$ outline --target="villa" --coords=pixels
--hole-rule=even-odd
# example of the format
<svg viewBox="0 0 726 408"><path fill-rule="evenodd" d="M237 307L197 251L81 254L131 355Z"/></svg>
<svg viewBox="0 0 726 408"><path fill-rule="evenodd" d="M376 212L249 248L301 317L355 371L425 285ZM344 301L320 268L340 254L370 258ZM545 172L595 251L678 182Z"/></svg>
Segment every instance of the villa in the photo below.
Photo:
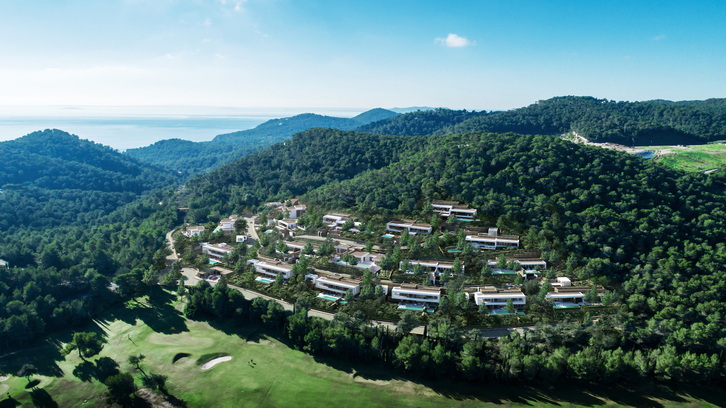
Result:
<svg viewBox="0 0 726 408"><path fill-rule="evenodd" d="M391 292L391 299L400 301L404 304L420 304L428 306L435 306L439 304L441 297L441 289L436 287L430 287L413 284L401 284L400 286L394 287Z"/></svg>
<svg viewBox="0 0 726 408"><path fill-rule="evenodd" d="M196 226L188 226L181 232L185 237L190 238L193 236L196 236L200 234L204 231L205 227L206 226L200 225Z"/></svg>
<svg viewBox="0 0 726 408"><path fill-rule="evenodd" d="M410 220L394 219L387 223L386 227L387 231L395 232L400 233L404 230L408 230L409 234L413 235L420 234L430 234L432 231L432 227L430 224L415 222L417 221Z"/></svg>
<svg viewBox="0 0 726 408"><path fill-rule="evenodd" d="M289 280L293 276L292 269L292 265L283 262L275 261L268 261L250 260L247 262L255 265L255 272L262 275L255 280L261 281L264 283L270 283L275 280L278 275L282 275L285 280Z"/></svg>
<svg viewBox="0 0 726 408"><path fill-rule="evenodd" d="M278 227L278 228L282 227L281 228L289 230L293 230L297 228L297 221L294 219L283 219L277 221Z"/></svg>
<svg viewBox="0 0 726 408"><path fill-rule="evenodd" d="M219 222L218 227L227 235L228 235L234 232L235 230L236 223L238 219L238 215L232 215L228 218L223 219Z"/></svg>
<svg viewBox="0 0 726 408"><path fill-rule="evenodd" d="M211 261L220 262L225 255L231 255L234 248L225 243L213 244L206 243L202 243L202 252L208 255Z"/></svg>
<svg viewBox="0 0 726 408"><path fill-rule="evenodd" d="M554 309L578 308L583 305L587 305L585 298L586 293L590 291L592 287L582 286L558 286L546 295L546 299L553 301ZM599 297L604 296L604 289L601 285L596 287Z"/></svg>
<svg viewBox="0 0 726 408"><path fill-rule="evenodd" d="M519 248L519 236L511 235L499 235L499 228L489 228L488 233L479 233L476 235L467 235L465 239L468 243L469 241L473 247L483 249L512 248Z"/></svg>
<svg viewBox="0 0 726 408"><path fill-rule="evenodd" d="M526 297L522 291L518 289L498 289L492 286L479 287L476 293L474 291L474 299L477 306L485 305L491 314L503 314L507 312L504 309L509 299L511 299L514 306L518 309L522 309L526 304Z"/></svg>
<svg viewBox="0 0 726 408"><path fill-rule="evenodd" d="M330 276L319 277L314 280L314 287L324 292L333 292L333 294L345 295L349 289L353 295L358 295L360 292L360 281L348 279L338 275L328 275Z"/></svg>
<svg viewBox="0 0 726 408"><path fill-rule="evenodd" d="M433 211L440 214L440 216L445 217L454 216L458 219L463 220L473 220L475 215L477 214L477 210L467 205L463 205L456 201L433 200L432 203Z"/></svg>
<svg viewBox="0 0 726 408"><path fill-rule="evenodd" d="M545 270L547 266L545 261L540 258L537 253L524 253L504 258L508 262L515 262L520 265L522 269L516 272L526 279L533 279L538 277L540 270ZM494 267L498 264L498 259L492 259L487 262L490 267Z"/></svg>
<svg viewBox="0 0 726 408"><path fill-rule="evenodd" d="M338 229L342 228L342 225L351 218L351 214L341 213L327 213L323 218L323 222L328 223L330 227L334 229Z"/></svg>
<svg viewBox="0 0 726 408"><path fill-rule="evenodd" d="M299 218L306 213L306 206L304 205L293 205L291 206L287 206L283 207L283 214L285 211L289 212L289 218L292 219L297 219Z"/></svg>
<svg viewBox="0 0 726 408"><path fill-rule="evenodd" d="M427 272L431 272L438 276L441 274L439 273L446 271L453 274L453 270L454 262L450 261L436 260L408 260L410 266L412 267L417 264L419 264L427 268ZM403 260L399 264L399 270L403 265ZM462 262L462 272L464 272L465 268L464 264Z"/></svg>
<svg viewBox="0 0 726 408"><path fill-rule="evenodd" d="M309 242L299 241L288 241L290 242L286 242L286 244L290 250L294 251L298 251L302 252L302 251L308 243ZM317 252L320 247L320 245L315 243L310 243L313 249L313 253L317 255Z"/></svg>

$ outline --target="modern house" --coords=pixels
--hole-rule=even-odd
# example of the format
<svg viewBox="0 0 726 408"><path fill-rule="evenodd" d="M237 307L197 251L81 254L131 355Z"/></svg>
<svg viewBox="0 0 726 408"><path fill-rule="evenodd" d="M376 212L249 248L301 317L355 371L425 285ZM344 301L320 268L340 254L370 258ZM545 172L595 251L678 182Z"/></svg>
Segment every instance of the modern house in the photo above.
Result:
<svg viewBox="0 0 726 408"><path fill-rule="evenodd" d="M540 272L546 270L546 262L540 258L538 253L522 253L509 257L505 257L506 262L516 262L522 269L516 272L521 275L526 279L530 279L539 278ZM492 267L496 266L498 259L494 259L492 260L488 260L488 265Z"/></svg>
<svg viewBox="0 0 726 408"><path fill-rule="evenodd" d="M550 279L549 281L550 285L554 287L554 286L567 287L571 286L571 281L569 278L565 277L558 277L555 279Z"/></svg>
<svg viewBox="0 0 726 408"><path fill-rule="evenodd" d="M353 295L358 295L360 292L360 281L345 278L338 275L328 275L330 276L319 277L314 280L314 287L324 292L322 293L332 292L333 295L345 295L349 289Z"/></svg>
<svg viewBox="0 0 726 408"><path fill-rule="evenodd" d="M433 211L440 214L440 216L445 217L455 216L457 219L464 220L473 220L477 213L477 210L467 206L455 201L433 200L432 203Z"/></svg>
<svg viewBox="0 0 726 408"><path fill-rule="evenodd" d="M196 226L187 226L181 233L188 238L191 238L192 236L196 236L200 234L204 231L205 227L206 226L200 225Z"/></svg>
<svg viewBox="0 0 726 408"><path fill-rule="evenodd" d="M297 219L299 218L306 213L306 207L305 205L297 204L299 205L286 206L282 208L283 213L287 211L288 213L289 211L289 218L292 219Z"/></svg>
<svg viewBox="0 0 726 408"><path fill-rule="evenodd" d="M301 252L308 243L309 242L299 241L287 241L289 242L285 242L289 249L293 251L299 251ZM313 253L316 254L320 246L319 244L314 243L310 243L313 249Z"/></svg>
<svg viewBox="0 0 726 408"><path fill-rule="evenodd" d="M507 313L504 308L510 298L516 309L523 309L526 304L526 297L522 291L518 289L498 289L492 286L487 286L481 287L474 293L474 299L477 306L484 305L488 308L491 314L503 314Z"/></svg>
<svg viewBox="0 0 726 408"><path fill-rule="evenodd" d="M421 223L411 220L395 219L387 223L386 227L387 231L395 232L400 233L407 229L410 235L420 234L429 234L432 232L432 228L431 224Z"/></svg>
<svg viewBox="0 0 726 408"><path fill-rule="evenodd" d="M225 255L231 255L234 248L225 243L214 244L204 243L202 245L202 252L208 255L211 261L220 262Z"/></svg>
<svg viewBox="0 0 726 408"><path fill-rule="evenodd" d="M489 228L488 233L479 233L475 235L467 235L465 240L470 243L473 247L483 249L512 248L519 248L519 236L513 235L499 235L499 228Z"/></svg>
<svg viewBox="0 0 726 408"><path fill-rule="evenodd" d="M328 223L331 228L336 229L340 229L345 222L351 219L351 215L344 213L329 213L323 216L323 222Z"/></svg>
<svg viewBox="0 0 726 408"><path fill-rule="evenodd" d="M278 227L285 228L283 229L293 230L297 228L297 220L295 219L283 219L277 221Z"/></svg>
<svg viewBox="0 0 726 408"><path fill-rule="evenodd" d="M559 309L578 308L583 305L587 305L585 298L586 293L590 291L592 287L582 286L556 286L553 291L549 292L545 298L553 302L554 309ZM601 286L597 286L598 297L602 297L604 294L604 288Z"/></svg>
<svg viewBox="0 0 726 408"><path fill-rule="evenodd" d="M417 264L419 264L427 268L427 272L433 272L437 277L442 272L446 271L453 274L453 270L454 262L450 261L436 260L408 260L409 265L412 267ZM465 266L462 262L462 272L466 271L465 270ZM399 264L399 270L403 265L403 260Z"/></svg>
<svg viewBox="0 0 726 408"><path fill-rule="evenodd" d="M219 222L218 227L227 235L232 234L235 230L236 223L238 219L238 215L232 215L228 218L223 219Z"/></svg>
<svg viewBox="0 0 726 408"><path fill-rule="evenodd" d="M251 260L247 262L255 265L255 272L261 275L255 280L261 281L264 283L272 283L280 273L286 281L293 276L292 269L292 265L283 262L275 261L267 261Z"/></svg>
<svg viewBox="0 0 726 408"><path fill-rule="evenodd" d="M400 286L394 287L391 292L391 299L400 301L399 304L408 305L416 305L431 306L433 307L439 304L441 297L441 288L423 286L412 284L401 284Z"/></svg>

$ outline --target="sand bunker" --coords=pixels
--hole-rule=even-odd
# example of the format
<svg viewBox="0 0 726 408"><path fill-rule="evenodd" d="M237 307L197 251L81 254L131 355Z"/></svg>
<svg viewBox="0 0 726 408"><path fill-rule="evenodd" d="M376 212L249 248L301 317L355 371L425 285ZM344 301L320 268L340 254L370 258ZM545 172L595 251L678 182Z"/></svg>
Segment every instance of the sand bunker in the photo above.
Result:
<svg viewBox="0 0 726 408"><path fill-rule="evenodd" d="M201 366L202 371L203 370L207 370L211 368L217 364L223 362L229 361L233 358L230 356L222 356L224 357L219 357L209 361Z"/></svg>
<svg viewBox="0 0 726 408"><path fill-rule="evenodd" d="M4 375L0 375L0 382L6 381L9 377Z"/></svg>

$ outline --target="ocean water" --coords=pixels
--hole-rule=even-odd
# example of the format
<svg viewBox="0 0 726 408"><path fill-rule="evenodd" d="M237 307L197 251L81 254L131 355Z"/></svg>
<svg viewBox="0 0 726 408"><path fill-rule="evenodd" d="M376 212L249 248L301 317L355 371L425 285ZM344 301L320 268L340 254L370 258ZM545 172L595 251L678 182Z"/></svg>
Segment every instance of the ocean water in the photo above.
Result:
<svg viewBox="0 0 726 408"><path fill-rule="evenodd" d="M361 113L361 109L260 108L169 107L0 107L0 141L12 140L36 131L48 129L59 129L85 139L106 145L121 151L132 148L147 146L160 140L176 138L198 142L211 140L217 135L254 128L270 119L286 117L308 112L341 117L351 117Z"/></svg>

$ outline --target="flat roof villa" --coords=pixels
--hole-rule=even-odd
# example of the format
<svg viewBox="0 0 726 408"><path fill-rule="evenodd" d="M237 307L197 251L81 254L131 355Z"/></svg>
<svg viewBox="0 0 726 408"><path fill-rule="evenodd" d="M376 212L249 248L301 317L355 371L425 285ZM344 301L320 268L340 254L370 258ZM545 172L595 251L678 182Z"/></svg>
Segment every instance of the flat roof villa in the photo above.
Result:
<svg viewBox="0 0 726 408"><path fill-rule="evenodd" d="M419 264L427 268L429 272L433 272L437 275L444 271L453 272L454 262L450 261L436 260L426 260L423 259L419 260L408 260L410 266L413 267L413 265ZM466 271L465 270L465 266L462 261L462 272ZM399 264L399 270L403 265L403 260Z"/></svg>
<svg viewBox="0 0 726 408"><path fill-rule="evenodd" d="M289 214L289 218L291 219L295 219L299 218L306 213L306 206L301 204L296 205L288 206L283 207L283 212L288 210Z"/></svg>
<svg viewBox="0 0 726 408"><path fill-rule="evenodd" d="M323 216L323 221L329 224L332 228L341 227L348 220L351 218L351 214L341 213L329 213Z"/></svg>
<svg viewBox="0 0 726 408"><path fill-rule="evenodd" d="M397 232L400 233L404 230L408 230L409 234L413 235L418 234L429 234L432 232L432 228L431 224L421 223L411 220L395 219L387 223L386 227L387 231Z"/></svg>
<svg viewBox="0 0 726 408"><path fill-rule="evenodd" d="M518 309L522 309L526 304L526 297L522 291L518 289L498 289L492 286L479 287L476 293L474 291L474 299L477 306L484 305L489 309L491 314L508 314L505 309L508 300L511 299L514 306Z"/></svg>
<svg viewBox="0 0 726 408"><path fill-rule="evenodd" d="M193 236L199 235L200 233L204 231L205 227L206 226L200 225L196 226L188 226L180 233L185 236L189 238Z"/></svg>
<svg viewBox="0 0 726 408"><path fill-rule="evenodd" d="M585 294L591 290L591 287L583 286L559 286L554 288L554 291L549 292L545 298L553 302L554 309L559 309L578 308L584 305L589 305L584 301ZM601 286L597 286L598 296L601 297L604 295L604 288Z"/></svg>
<svg viewBox="0 0 726 408"><path fill-rule="evenodd" d="M516 273L521 275L526 279L538 278L539 274L538 270L546 270L546 262L533 254L528 254L526 253L504 258L508 262L515 262L519 264L522 269ZM488 260L487 264L492 267L496 266L498 260L494 259L495 260Z"/></svg>
<svg viewBox="0 0 726 408"><path fill-rule="evenodd" d="M223 219L219 222L218 227L221 227L222 231L226 234L230 234L235 231L235 228L238 217L237 215L232 215L228 218Z"/></svg>
<svg viewBox="0 0 726 408"><path fill-rule="evenodd" d="M331 292L335 295L345 295L349 289L354 295L358 295L360 291L360 281L350 279L337 275L328 275L330 276L325 276L314 279L314 287L321 290L324 293Z"/></svg>
<svg viewBox="0 0 726 408"><path fill-rule="evenodd" d="M400 286L394 287L391 292L391 299L400 301L398 305L409 305L435 306L439 304L441 297L441 288L429 287L412 284L401 284Z"/></svg>
<svg viewBox="0 0 726 408"><path fill-rule="evenodd" d="M225 255L231 255L234 248L225 243L214 244L204 243L202 245L202 252L208 255L211 261L220 262Z"/></svg>
<svg viewBox="0 0 726 408"><path fill-rule="evenodd" d="M341 254L358 251L362 251L365 247L352 245L342 244L338 242L340 241L336 241L335 252L339 254Z"/></svg>
<svg viewBox="0 0 726 408"><path fill-rule="evenodd" d="M290 242L285 242L289 249L293 250L294 251L299 251L301 252L308 243L309 242L299 241L288 241ZM313 253L317 253L318 249L319 249L320 245L315 243L310 243L313 249Z"/></svg>
<svg viewBox="0 0 726 408"><path fill-rule="evenodd" d="M519 248L519 236L513 235L499 235L499 228L489 228L488 233L479 233L475 235L467 235L465 239L468 243L469 241L473 247L483 249L512 248Z"/></svg>
<svg viewBox="0 0 726 408"><path fill-rule="evenodd" d="M297 223L296 219L283 219L277 221L278 227L281 227L289 230L293 230L297 228Z"/></svg>
<svg viewBox="0 0 726 408"><path fill-rule="evenodd" d="M457 219L472 220L477 213L477 210L468 206L455 201L434 200L432 203L433 211L439 213L443 217L447 217L454 215Z"/></svg>
<svg viewBox="0 0 726 408"><path fill-rule="evenodd" d="M283 262L277 261L267 261L251 260L247 262L255 264L255 272L261 275L262 278L272 279L274 281L278 274L282 274L283 277L286 281L292 277L292 265Z"/></svg>

